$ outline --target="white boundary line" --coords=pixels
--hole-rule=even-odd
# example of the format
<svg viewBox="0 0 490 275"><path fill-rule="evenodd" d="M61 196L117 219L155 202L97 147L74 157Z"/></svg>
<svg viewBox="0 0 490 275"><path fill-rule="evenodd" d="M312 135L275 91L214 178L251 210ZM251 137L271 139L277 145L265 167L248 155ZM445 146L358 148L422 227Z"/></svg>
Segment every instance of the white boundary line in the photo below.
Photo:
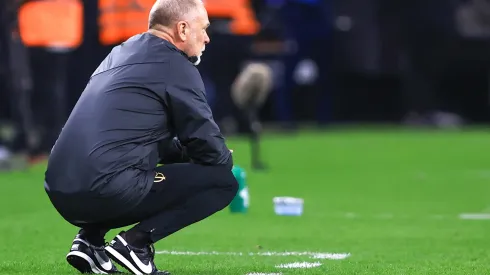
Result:
<svg viewBox="0 0 490 275"><path fill-rule="evenodd" d="M490 220L490 213L463 213L459 215L459 218L465 220Z"/></svg>
<svg viewBox="0 0 490 275"><path fill-rule="evenodd" d="M342 213L332 213L326 217L328 218L334 218L347 219L351 220L358 219L388 220L411 219L417 219L440 220L459 220L457 219L466 220L490 220L490 207L479 213L472 213L450 214L438 214L416 215L396 215L392 213L366 214L362 214L350 212Z"/></svg>
<svg viewBox="0 0 490 275"><path fill-rule="evenodd" d="M312 262L314 263L306 262L294 262L292 263L276 265L276 268L285 268L289 269L302 268L302 269L307 268L313 268L318 267L322 265L320 262Z"/></svg>
<svg viewBox="0 0 490 275"><path fill-rule="evenodd" d="M308 256L315 259L320 259L341 260L350 257L351 253L336 253L314 252L255 252L222 252L212 251L208 252L204 251L199 252L185 251L172 251L165 250L161 251L156 251L155 254L171 255L194 256L279 256Z"/></svg>

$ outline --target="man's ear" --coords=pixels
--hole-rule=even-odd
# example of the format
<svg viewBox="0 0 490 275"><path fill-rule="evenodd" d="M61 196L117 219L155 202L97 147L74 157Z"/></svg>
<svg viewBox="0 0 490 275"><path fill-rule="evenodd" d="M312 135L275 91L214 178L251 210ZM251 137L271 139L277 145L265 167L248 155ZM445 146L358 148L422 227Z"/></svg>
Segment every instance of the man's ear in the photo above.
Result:
<svg viewBox="0 0 490 275"><path fill-rule="evenodd" d="M177 23L178 33L179 38L183 41L185 41L187 40L188 26L186 22L181 21Z"/></svg>

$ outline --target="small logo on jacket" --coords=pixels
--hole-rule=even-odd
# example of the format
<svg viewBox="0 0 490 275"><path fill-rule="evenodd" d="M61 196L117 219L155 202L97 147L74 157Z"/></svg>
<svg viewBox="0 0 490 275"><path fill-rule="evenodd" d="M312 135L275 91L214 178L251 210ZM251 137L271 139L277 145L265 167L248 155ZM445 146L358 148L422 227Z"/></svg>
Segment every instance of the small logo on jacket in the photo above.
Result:
<svg viewBox="0 0 490 275"><path fill-rule="evenodd" d="M163 181L166 180L165 176L162 174L164 173L156 172L155 179L154 178L154 183L158 183Z"/></svg>

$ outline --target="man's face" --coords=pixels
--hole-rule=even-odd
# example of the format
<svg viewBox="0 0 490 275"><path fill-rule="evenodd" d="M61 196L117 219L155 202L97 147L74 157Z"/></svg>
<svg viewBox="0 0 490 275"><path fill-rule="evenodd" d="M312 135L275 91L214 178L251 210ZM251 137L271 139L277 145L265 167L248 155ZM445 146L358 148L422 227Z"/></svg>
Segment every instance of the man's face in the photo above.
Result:
<svg viewBox="0 0 490 275"><path fill-rule="evenodd" d="M208 17L207 13L204 7L204 5L200 5L193 16L189 17L190 21L186 27L184 44L184 52L190 57L197 57L200 61L200 57L205 49L205 45L211 42L207 33L207 29L210 23Z"/></svg>

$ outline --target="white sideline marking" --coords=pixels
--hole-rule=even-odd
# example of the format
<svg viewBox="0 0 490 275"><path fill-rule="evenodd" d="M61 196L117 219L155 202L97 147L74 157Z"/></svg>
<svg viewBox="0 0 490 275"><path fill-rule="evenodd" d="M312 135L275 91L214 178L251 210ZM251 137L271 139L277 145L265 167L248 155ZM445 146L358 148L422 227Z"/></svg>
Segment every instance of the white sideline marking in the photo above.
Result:
<svg viewBox="0 0 490 275"><path fill-rule="evenodd" d="M331 215L328 217L351 219L361 218L368 219L386 220L399 219L417 219L421 218L433 220L451 220L455 219L470 220L490 220L490 206L481 213L462 213L456 216L452 214L445 214L447 215L439 214L435 214L423 216L397 215L390 213L368 214L361 214L350 212L344 213L340 213L335 215Z"/></svg>
<svg viewBox="0 0 490 275"><path fill-rule="evenodd" d="M463 213L459 215L459 218L465 220L490 220L490 214L488 213Z"/></svg>
<svg viewBox="0 0 490 275"><path fill-rule="evenodd" d="M165 250L163 251L156 251L155 254L175 255L198 256L252 256L309 256L315 259L321 259L340 260L348 258L350 255L350 253L334 253L312 252L256 252L258 253L250 252L221 252L213 251L209 252L201 251L203 252L180 251L169 251Z"/></svg>
<svg viewBox="0 0 490 275"><path fill-rule="evenodd" d="M321 263L317 262L312 263L306 262L295 262L293 263L292 263L277 265L276 268L309 268L318 267L322 265Z"/></svg>
<svg viewBox="0 0 490 275"><path fill-rule="evenodd" d="M311 258L316 259L323 259L340 260L345 259L350 256L350 253L314 253L311 257Z"/></svg>

